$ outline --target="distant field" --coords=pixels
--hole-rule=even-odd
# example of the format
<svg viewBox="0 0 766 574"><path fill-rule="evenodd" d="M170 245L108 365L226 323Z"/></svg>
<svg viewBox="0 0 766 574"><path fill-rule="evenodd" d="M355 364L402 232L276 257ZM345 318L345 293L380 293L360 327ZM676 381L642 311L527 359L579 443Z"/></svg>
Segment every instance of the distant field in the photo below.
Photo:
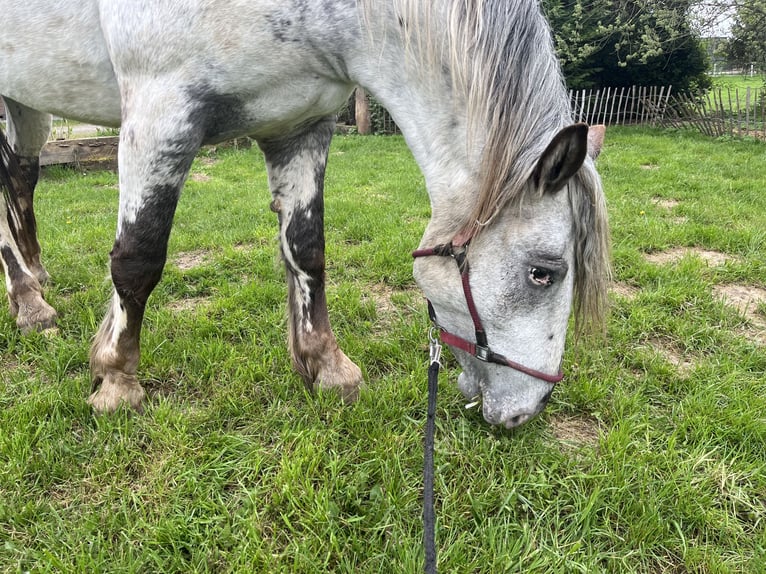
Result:
<svg viewBox="0 0 766 574"><path fill-rule="evenodd" d="M60 312L59 334L20 336L5 306L0 309L0 572L197 573L410 573L422 571L422 436L426 415L427 313L413 280L411 257L430 215L423 181L401 137L337 137L331 149L327 179L328 303L340 345L362 366L367 382L358 404L348 408L333 396L310 396L291 367L285 341L285 286L263 160L257 149L207 149L195 161L176 216L166 271L147 308L139 373L150 395L145 414L94 417L85 402L90 390L87 351L111 292L106 270L116 224L117 175L57 168L46 170L36 195L44 260L54 279L46 297ZM457 364L448 352L440 384L435 461L440 573L763 574L766 568L766 143L707 139L690 133L610 128L599 164L607 191L614 246L613 306L605 340L570 341L564 362L565 378L542 415L518 431L490 428L456 390Z"/></svg>
<svg viewBox="0 0 766 574"><path fill-rule="evenodd" d="M712 77L713 84L715 87L728 88L764 88L764 76L759 74L753 76L745 75L724 75Z"/></svg>

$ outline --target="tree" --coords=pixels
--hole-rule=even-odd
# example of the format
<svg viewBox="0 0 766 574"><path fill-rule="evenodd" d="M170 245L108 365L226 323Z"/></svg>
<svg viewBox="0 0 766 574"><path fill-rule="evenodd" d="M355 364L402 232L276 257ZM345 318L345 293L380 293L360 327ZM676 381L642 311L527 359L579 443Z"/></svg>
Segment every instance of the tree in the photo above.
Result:
<svg viewBox="0 0 766 574"><path fill-rule="evenodd" d="M673 85L675 89L706 87L709 83L705 74L707 67L706 53L690 25L690 11L693 4L692 0L543 0L543 7L552 25L557 52L561 60L568 85L573 88L640 85Z"/></svg>
<svg viewBox="0 0 766 574"><path fill-rule="evenodd" d="M731 63L747 69L753 63L761 72L766 72L766 0L737 0L734 4L734 13L733 22L730 32L731 36L726 47L726 53Z"/></svg>

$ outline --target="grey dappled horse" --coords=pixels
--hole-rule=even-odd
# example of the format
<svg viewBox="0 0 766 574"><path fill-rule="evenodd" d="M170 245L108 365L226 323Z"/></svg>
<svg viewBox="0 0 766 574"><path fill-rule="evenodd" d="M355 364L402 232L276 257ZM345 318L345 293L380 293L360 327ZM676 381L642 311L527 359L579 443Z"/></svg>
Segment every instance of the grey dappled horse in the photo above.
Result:
<svg viewBox="0 0 766 574"><path fill-rule="evenodd" d="M356 398L362 372L340 349L331 330L326 304L323 220L323 178L336 111L357 84L366 88L391 112L425 176L432 212L414 267L415 278L429 300L445 341L453 348L464 370L457 383L466 397L482 399L485 420L510 427L524 422L542 410L559 376L568 321L572 305L582 324L601 316L608 270L608 237L603 194L594 163L604 132L574 125L547 24L534 0L155 0L82 0L75 2L0 0L0 92L7 106L7 137L28 183L1 200L0 244L10 308L21 331L55 326L56 311L44 301L41 285L47 278L36 237L32 195L38 174L38 156L50 130L50 113L102 125L121 126L119 150L119 214L111 261L113 297L91 349L92 394L88 400L96 411L112 411L124 403L140 409L145 394L137 378L140 332L147 300L162 274L175 207L192 161L201 145L247 134L256 138L266 158L273 210L279 218L281 250L287 270L290 350L298 371L311 386L336 389L349 400Z"/></svg>

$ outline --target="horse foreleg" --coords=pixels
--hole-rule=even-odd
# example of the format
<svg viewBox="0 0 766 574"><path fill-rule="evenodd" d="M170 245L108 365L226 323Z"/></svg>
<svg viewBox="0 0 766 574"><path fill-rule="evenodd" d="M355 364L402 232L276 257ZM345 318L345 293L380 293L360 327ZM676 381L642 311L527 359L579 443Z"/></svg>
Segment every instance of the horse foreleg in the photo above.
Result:
<svg viewBox="0 0 766 574"><path fill-rule="evenodd" d="M147 300L161 277L167 254L167 247L173 218L182 185L201 140L201 134L193 132L185 118L174 118L166 113L166 107L156 116L166 121L150 123L145 117L125 121L121 131L119 151L120 177L120 204L116 238L111 253L111 274L114 287L112 302L93 342L90 357L92 392L88 400L96 412L113 412L123 403L140 411L145 394L137 376L140 353L140 334ZM151 113L152 101L138 107L142 115Z"/></svg>
<svg viewBox="0 0 766 574"><path fill-rule="evenodd" d="M287 273L289 325L289 344L294 366L310 389L334 389L348 402L356 400L362 379L361 370L340 349L330 326L325 291L325 276L323 184L328 150L334 127L334 121L325 121L285 138L260 142L266 160L273 199L271 207L279 216L281 250Z"/></svg>
<svg viewBox="0 0 766 574"><path fill-rule="evenodd" d="M134 221L124 222L129 201L121 189L120 212L121 223L111 253L111 274L114 290L111 303L91 347L90 362L92 393L88 400L96 412L112 412L124 403L140 412L145 393L138 380L137 373L140 355L140 335L146 304L150 294L160 279L166 258L168 238L181 182L176 185L161 185L150 190ZM122 171L122 156L121 152L120 157Z"/></svg>

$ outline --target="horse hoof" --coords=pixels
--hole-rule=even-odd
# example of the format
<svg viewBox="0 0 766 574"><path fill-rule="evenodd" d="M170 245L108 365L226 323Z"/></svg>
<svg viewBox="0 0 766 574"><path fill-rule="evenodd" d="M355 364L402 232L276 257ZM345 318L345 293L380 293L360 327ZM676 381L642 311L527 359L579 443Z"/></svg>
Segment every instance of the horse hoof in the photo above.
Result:
<svg viewBox="0 0 766 574"><path fill-rule="evenodd" d="M57 313L54 308L47 304L44 300L40 300L37 310L32 311L25 305L16 308L16 324L22 334L27 334L35 331L40 332L57 331Z"/></svg>
<svg viewBox="0 0 766 574"><path fill-rule="evenodd" d="M315 391L332 391L337 393L346 404L352 404L358 400L360 388L363 382L362 372L358 366L346 358L346 362L342 363L342 368L334 370L331 372L320 372L312 386Z"/></svg>
<svg viewBox="0 0 766 574"><path fill-rule="evenodd" d="M41 286L48 284L50 280L50 275L41 264L40 266L36 267L32 270L34 274Z"/></svg>
<svg viewBox="0 0 766 574"><path fill-rule="evenodd" d="M141 413L143 412L143 403L145 396L144 390L137 381L136 377L120 373L107 375L106 378L94 380L93 387L96 389L87 400L96 414L103 414L112 413L124 406Z"/></svg>

